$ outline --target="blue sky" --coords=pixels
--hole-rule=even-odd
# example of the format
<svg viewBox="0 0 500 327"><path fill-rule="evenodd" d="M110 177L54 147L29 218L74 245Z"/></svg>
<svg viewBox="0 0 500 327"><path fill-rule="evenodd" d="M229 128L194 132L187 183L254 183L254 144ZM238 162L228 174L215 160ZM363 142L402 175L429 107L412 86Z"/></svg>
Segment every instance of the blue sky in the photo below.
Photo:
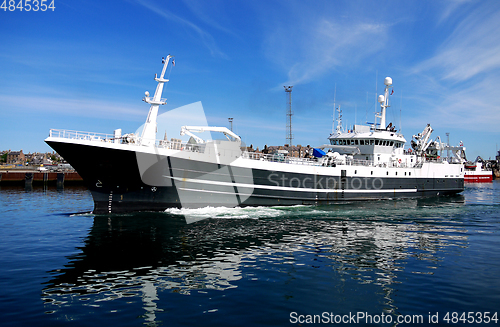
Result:
<svg viewBox="0 0 500 327"><path fill-rule="evenodd" d="M161 73L161 57L171 53L176 60L163 95L169 100L160 113L201 100L209 125L229 127L228 117L234 118L234 129L246 143L262 148L264 144L277 145L286 143L286 100L283 85L293 85L292 99L294 144L322 145L331 131L335 88L336 103L340 104L347 124L372 122L376 109L376 91L382 93L384 76L393 77L394 88L387 120L402 125L402 131L408 141L429 122L435 131L432 138L450 132L450 143L465 142L470 160L479 155L485 158L494 157L500 140L500 1L234 1L169 1L147 0L109 1L75 1L55 0L55 10L33 12L0 10L0 150L51 151L43 141L51 128L110 133L120 127L125 132L134 132L145 121L149 107L141 100L146 90L155 93L154 73ZM169 137L175 137L178 131L168 131Z"/></svg>

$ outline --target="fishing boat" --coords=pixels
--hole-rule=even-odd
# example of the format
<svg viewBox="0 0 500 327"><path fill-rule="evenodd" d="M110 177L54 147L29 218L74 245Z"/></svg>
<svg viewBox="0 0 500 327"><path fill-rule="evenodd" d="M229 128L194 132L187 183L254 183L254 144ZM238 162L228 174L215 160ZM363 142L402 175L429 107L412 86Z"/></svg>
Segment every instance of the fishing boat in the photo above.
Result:
<svg viewBox="0 0 500 327"><path fill-rule="evenodd" d="M167 102L162 96L163 87L169 80L164 77L171 58L170 54L163 61L163 68L159 77L155 76L157 87L152 98L147 91L143 101L151 106L141 133L122 134L120 129L108 134L51 129L46 142L76 169L93 195L95 214L121 213L135 211L163 211L170 208L197 208L209 206L223 206L228 207L333 204L346 201L410 198L457 194L464 190L464 163L458 154L463 149L443 144L440 139L430 140L432 129L428 124L423 132L413 137L411 149L405 150L406 139L390 124L386 125L386 111L389 106L389 92L392 87L392 78L384 79L385 93L379 96L380 109L373 124L357 125L351 130L345 131L340 127L328 137L329 143L316 147L305 157L297 158L280 153L270 154L248 152L238 135L224 127L184 125L178 132L190 137L189 141L157 139L157 120L159 107ZM208 139L199 136L203 132L218 133L222 138ZM443 151L452 151L454 156L444 158L439 155Z"/></svg>
<svg viewBox="0 0 500 327"><path fill-rule="evenodd" d="M489 183L493 181L493 172L491 168L483 167L484 162L479 156L474 163L466 163L465 168L464 181L467 183Z"/></svg>

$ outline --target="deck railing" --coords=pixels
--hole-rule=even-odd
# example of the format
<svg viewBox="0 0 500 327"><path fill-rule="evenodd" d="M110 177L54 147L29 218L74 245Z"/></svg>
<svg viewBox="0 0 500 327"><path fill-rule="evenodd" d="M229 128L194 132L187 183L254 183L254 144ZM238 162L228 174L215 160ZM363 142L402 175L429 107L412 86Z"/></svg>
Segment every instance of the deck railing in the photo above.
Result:
<svg viewBox="0 0 500 327"><path fill-rule="evenodd" d="M51 129L49 133L49 137L61 138L76 139L80 140L97 141L111 142L114 140L114 136L112 134L98 133L67 130Z"/></svg>
<svg viewBox="0 0 500 327"><path fill-rule="evenodd" d="M419 160L418 162L408 164L405 162L390 161L390 162L377 163L372 160L364 160L348 158L342 159L333 159L328 160L312 158L303 158L286 156L283 154L267 154L243 151L241 151L241 157L246 159L285 163L298 165L319 166L333 166L340 165L373 167L402 168L422 168L424 161L443 162L442 158L436 159ZM111 134L67 130L51 129L49 133L49 137L82 140L97 142L120 143L126 143L132 145L139 145L141 138L132 134L126 134L116 138ZM194 144L186 142L174 138L170 140L155 140L155 147L174 150L204 153L206 148L206 144Z"/></svg>

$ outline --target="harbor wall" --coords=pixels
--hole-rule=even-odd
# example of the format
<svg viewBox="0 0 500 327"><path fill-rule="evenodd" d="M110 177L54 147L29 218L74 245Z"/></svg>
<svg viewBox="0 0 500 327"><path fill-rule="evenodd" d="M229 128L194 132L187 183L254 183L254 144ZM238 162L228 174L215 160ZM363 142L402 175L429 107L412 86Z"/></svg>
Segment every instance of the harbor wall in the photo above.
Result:
<svg viewBox="0 0 500 327"><path fill-rule="evenodd" d="M83 185L83 180L77 172L48 172L26 171L20 172L0 171L0 185L17 185L21 186L40 185L44 185L51 184L59 186L68 185Z"/></svg>

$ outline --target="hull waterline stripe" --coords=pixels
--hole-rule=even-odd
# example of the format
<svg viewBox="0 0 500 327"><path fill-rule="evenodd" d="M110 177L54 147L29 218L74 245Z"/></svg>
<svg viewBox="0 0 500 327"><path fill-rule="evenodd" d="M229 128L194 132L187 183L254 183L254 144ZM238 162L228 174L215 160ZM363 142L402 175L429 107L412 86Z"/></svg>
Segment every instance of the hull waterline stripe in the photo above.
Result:
<svg viewBox="0 0 500 327"><path fill-rule="evenodd" d="M280 186L262 185L225 182L219 181L213 181L194 179L189 179L176 177L172 177L163 175L163 177L172 179L176 181L202 184L223 186L232 187L237 187L255 189L255 188L260 189L301 192L326 193L338 192L353 193L415 193L419 190L415 189L375 189L371 190L365 189L324 189L306 188L286 187Z"/></svg>

